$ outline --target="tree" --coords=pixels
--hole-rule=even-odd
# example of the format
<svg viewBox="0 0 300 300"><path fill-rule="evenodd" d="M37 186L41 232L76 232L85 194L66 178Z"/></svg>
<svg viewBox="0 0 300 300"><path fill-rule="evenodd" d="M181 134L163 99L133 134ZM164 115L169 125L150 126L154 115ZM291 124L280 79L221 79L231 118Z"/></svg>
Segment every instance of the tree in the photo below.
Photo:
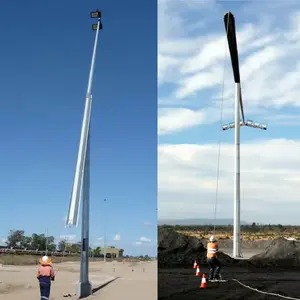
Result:
<svg viewBox="0 0 300 300"><path fill-rule="evenodd" d="M7 239L6 243L9 248L11 247L16 248L21 248L25 239L24 232L23 230L10 230Z"/></svg>
<svg viewBox="0 0 300 300"><path fill-rule="evenodd" d="M44 250L46 249L46 240L43 241L43 236L41 235L39 235L35 233L33 233L32 236L32 247L33 249Z"/></svg>
<svg viewBox="0 0 300 300"><path fill-rule="evenodd" d="M41 251L45 251L47 247L48 252L49 251L55 251L56 247L55 243L54 242L55 238L53 236L49 236L47 237L43 234L38 234L34 233L33 235L32 233L32 243L31 245L33 249L37 249Z"/></svg>
<svg viewBox="0 0 300 300"><path fill-rule="evenodd" d="M8 247L11 247L21 249L35 250L37 249L41 251L45 251L47 246L47 251L54 251L56 250L55 239L53 236L45 237L44 233L39 235L35 233L30 236L25 236L23 230L10 230L7 238L7 242L6 243Z"/></svg>
<svg viewBox="0 0 300 300"><path fill-rule="evenodd" d="M101 256L101 247L96 247L93 252L95 257L97 257Z"/></svg>
<svg viewBox="0 0 300 300"><path fill-rule="evenodd" d="M81 249L81 243L77 242L79 243L67 244L66 246L66 250L64 251L70 251L72 253L80 253Z"/></svg>
<svg viewBox="0 0 300 300"><path fill-rule="evenodd" d="M66 242L68 242L64 239L62 240L58 243L58 250L64 252L66 249L66 244L67 246Z"/></svg>
<svg viewBox="0 0 300 300"><path fill-rule="evenodd" d="M28 236L26 236L25 235L24 240L22 244L23 247L22 248L30 250L32 250L32 237Z"/></svg>
<svg viewBox="0 0 300 300"><path fill-rule="evenodd" d="M53 236L48 236L47 238L46 236L47 246L48 251L54 251L56 250L55 237Z"/></svg>

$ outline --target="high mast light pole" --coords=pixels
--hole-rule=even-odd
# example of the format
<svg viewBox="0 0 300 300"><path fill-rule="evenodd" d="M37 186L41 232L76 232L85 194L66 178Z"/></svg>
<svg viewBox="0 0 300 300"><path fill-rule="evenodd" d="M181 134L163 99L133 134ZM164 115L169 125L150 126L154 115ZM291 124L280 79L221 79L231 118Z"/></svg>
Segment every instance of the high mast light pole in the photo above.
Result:
<svg viewBox="0 0 300 300"><path fill-rule="evenodd" d="M235 133L235 161L234 166L235 170L234 183L234 221L233 244L233 257L237 258L241 257L240 242L240 126L245 126L267 130L267 125L259 123L255 123L250 120L245 121L242 97L241 88L238 53L236 37L235 20L233 15L230 11L224 15L224 22L231 59L232 66L235 84L235 122L223 126L223 130L228 130L234 127ZM242 120L240 120L240 113L242 116Z"/></svg>
<svg viewBox="0 0 300 300"><path fill-rule="evenodd" d="M96 31L93 50L87 89L83 119L82 124L80 140L77 160L73 185L69 206L68 215L66 222L66 226L78 226L80 200L82 196L82 218L81 241L80 275L80 279L77 285L77 289L76 294L79 299L87 297L92 294L92 287L88 277L89 267L89 207L90 197L89 193L90 187L90 126L91 116L92 94L92 87L94 71L96 56L99 31L103 29L103 26L101 20L101 11L97 10L90 13L91 18L97 18L97 23L92 25L92 30Z"/></svg>

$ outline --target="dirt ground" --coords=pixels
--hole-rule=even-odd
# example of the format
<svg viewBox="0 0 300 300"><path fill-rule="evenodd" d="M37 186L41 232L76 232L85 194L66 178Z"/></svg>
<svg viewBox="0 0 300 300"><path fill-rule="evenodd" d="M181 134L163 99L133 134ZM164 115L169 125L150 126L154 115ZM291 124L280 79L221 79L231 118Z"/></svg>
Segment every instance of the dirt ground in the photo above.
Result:
<svg viewBox="0 0 300 300"><path fill-rule="evenodd" d="M260 253L263 251L260 249L259 249L255 248L257 249L242 249L242 255L244 259L248 259L252 256ZM218 248L224 253L232 257L233 251L233 249L231 248L220 248L222 247Z"/></svg>
<svg viewBox="0 0 300 300"><path fill-rule="evenodd" d="M121 298L135 300L139 299L152 300L157 299L157 262L136 263L100 262L91 262L89 274L93 288L97 288L107 281L117 279L101 289L95 292L93 296L87 298L104 300ZM0 266L0 299L11 300L30 300L39 299L39 288L36 276L37 266ZM67 299L78 299L75 295L76 288L76 284L79 278L79 262L68 262L60 264L53 265L56 272L56 280L52 284L50 300ZM63 296L70 295L67 297Z"/></svg>
<svg viewBox="0 0 300 300"><path fill-rule="evenodd" d="M268 299L268 300L281 298L273 296L267 296L243 287L231 279L238 279L241 283L266 292L270 292L300 299L300 269L280 270L267 272L266 270L238 268L233 268L223 267L222 276L229 281L222 283L208 283L207 289L200 289L201 277L196 277L194 269L159 269L158 274L158 299L161 300L167 299L176 300L220 299L225 300L236 300L253 299L257 300ZM208 273L208 266L200 266L201 273Z"/></svg>

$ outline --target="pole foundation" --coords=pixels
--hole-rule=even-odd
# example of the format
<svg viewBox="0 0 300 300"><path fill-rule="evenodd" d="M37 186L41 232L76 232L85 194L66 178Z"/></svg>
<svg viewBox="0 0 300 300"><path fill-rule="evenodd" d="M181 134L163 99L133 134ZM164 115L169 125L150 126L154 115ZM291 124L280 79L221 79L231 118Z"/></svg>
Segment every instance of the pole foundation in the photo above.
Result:
<svg viewBox="0 0 300 300"><path fill-rule="evenodd" d="M77 284L76 291L76 296L80 299L88 297L91 295L92 295L92 286L90 281L84 282L80 282L80 280Z"/></svg>

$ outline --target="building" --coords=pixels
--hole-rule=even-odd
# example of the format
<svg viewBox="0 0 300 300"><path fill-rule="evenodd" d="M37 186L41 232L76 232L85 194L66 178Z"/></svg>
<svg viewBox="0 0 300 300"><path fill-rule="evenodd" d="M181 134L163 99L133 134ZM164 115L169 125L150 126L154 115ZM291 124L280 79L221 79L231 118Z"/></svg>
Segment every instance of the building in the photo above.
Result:
<svg viewBox="0 0 300 300"><path fill-rule="evenodd" d="M123 256L124 249L120 249L112 247L108 247L110 248L101 248L100 251L101 255L105 255L103 254L106 253L107 258L122 258Z"/></svg>

